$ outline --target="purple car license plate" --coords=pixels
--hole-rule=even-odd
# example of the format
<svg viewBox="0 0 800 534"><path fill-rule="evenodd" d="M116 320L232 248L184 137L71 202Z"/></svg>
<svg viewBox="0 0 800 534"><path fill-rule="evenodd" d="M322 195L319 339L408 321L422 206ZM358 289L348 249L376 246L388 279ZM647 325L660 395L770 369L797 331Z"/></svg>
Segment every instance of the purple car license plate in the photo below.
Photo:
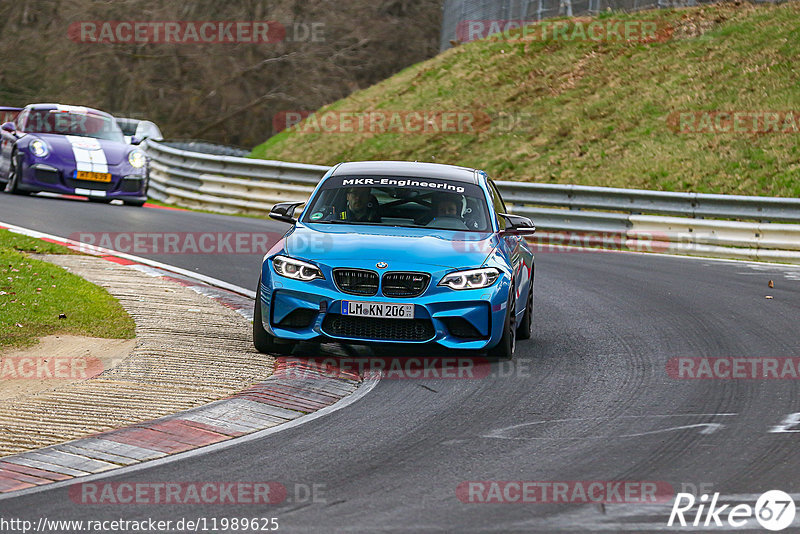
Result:
<svg viewBox="0 0 800 534"><path fill-rule="evenodd" d="M110 183L112 179L112 175L109 173L105 173L85 171L76 171L75 178L77 180L90 181Z"/></svg>

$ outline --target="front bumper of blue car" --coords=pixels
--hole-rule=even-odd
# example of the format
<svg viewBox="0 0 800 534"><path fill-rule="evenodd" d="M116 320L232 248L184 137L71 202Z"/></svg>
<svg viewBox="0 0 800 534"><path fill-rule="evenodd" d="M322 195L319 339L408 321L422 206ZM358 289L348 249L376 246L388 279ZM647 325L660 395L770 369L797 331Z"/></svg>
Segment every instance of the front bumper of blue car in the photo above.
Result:
<svg viewBox="0 0 800 534"><path fill-rule="evenodd" d="M344 292L335 284L332 266L317 264L325 278L306 282L280 276L275 271L271 261L267 260L263 263L259 293L264 330L279 340L293 341L334 341L353 344L390 343L436 344L451 349L480 350L494 347L500 340L506 315L510 283L510 276L504 271L491 286L479 289L454 290L438 284L441 279L454 270L440 267L392 264L391 272L427 273L431 279L420 296L413 297L387 297L384 293L382 272L375 268L375 261L350 261L338 263L336 269L370 270L379 273L381 284L374 296L357 295ZM342 314L343 301L374 303L413 304L414 319L359 317Z"/></svg>

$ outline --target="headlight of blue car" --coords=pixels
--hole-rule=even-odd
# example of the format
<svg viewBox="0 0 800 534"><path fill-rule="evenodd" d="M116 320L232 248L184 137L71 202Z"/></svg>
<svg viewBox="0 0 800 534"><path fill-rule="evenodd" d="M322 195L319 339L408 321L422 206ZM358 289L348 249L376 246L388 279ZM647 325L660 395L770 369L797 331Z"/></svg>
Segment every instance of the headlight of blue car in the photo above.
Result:
<svg viewBox="0 0 800 534"><path fill-rule="evenodd" d="M29 145L33 154L37 157L43 158L47 156L49 152L47 145L43 140L39 139L35 139Z"/></svg>
<svg viewBox="0 0 800 534"><path fill-rule="evenodd" d="M496 281L500 274L499 269L492 267L473 269L451 273L445 276L439 284L455 290L478 289L490 286Z"/></svg>
<svg viewBox="0 0 800 534"><path fill-rule="evenodd" d="M317 279L325 279L319 268L310 263L283 256L275 256L272 260L273 267L278 275L297 280L304 281L311 281Z"/></svg>

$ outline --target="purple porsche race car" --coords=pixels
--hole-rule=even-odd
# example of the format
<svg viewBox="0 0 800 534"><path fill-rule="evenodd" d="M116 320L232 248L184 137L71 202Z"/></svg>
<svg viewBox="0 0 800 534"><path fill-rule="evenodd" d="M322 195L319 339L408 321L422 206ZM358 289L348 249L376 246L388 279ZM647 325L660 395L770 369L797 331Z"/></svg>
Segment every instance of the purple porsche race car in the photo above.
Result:
<svg viewBox="0 0 800 534"><path fill-rule="evenodd" d="M1 127L2 142L0 154L0 182L5 182L5 193L26 194L43 191L84 196L95 202L108 202L118 198L127 205L142 206L147 198L148 177L147 158L140 148L126 144L121 130L111 115L91 108L53 104L32 104L23 108L14 122L3 123Z"/></svg>

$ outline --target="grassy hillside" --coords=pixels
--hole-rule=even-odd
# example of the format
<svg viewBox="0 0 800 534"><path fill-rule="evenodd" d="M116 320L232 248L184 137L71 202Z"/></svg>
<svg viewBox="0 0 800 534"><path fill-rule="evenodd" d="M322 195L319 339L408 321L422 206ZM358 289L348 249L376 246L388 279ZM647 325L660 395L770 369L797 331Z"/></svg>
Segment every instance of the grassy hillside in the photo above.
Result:
<svg viewBox="0 0 800 534"><path fill-rule="evenodd" d="M588 40L543 39L535 35L515 42L497 36L457 47L318 111L404 110L485 112L493 121L488 129L463 133L381 133L333 134L284 131L253 150L256 157L322 164L348 160L398 159L460 164L484 169L496 179L739 194L800 196L800 131L781 126L786 133L717 132L685 133L676 130L676 113L727 111L800 111L800 1L777 6L724 4L679 10L642 12L630 15L607 13L602 18L658 21L659 39L653 42L596 42ZM516 126L508 128L508 117L516 117Z"/></svg>

